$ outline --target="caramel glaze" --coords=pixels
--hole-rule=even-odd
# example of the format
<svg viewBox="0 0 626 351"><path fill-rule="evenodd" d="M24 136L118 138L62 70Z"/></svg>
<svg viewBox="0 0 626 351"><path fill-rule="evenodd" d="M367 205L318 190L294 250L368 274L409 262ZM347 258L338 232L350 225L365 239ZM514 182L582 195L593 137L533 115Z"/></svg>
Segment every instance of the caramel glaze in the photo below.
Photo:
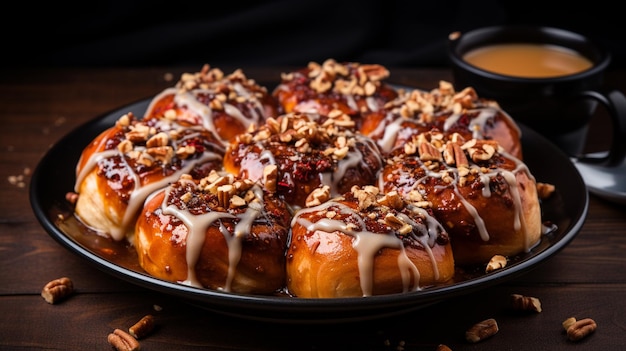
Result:
<svg viewBox="0 0 626 351"><path fill-rule="evenodd" d="M434 217L430 209L401 199L397 193L383 194L374 186L354 187L350 192L316 206L299 210L292 219L292 238L287 255L287 290L295 296L307 298L318 297L355 297L416 291L426 286L443 284L454 276L454 262L448 235L443 227Z"/></svg>
<svg viewBox="0 0 626 351"><path fill-rule="evenodd" d="M150 194L176 180L184 173L188 173L197 178L204 177L212 170L221 168L224 149L214 135L202 127L185 125L163 118L154 118L143 121L136 120L134 114L130 113L121 117L116 124L96 137L83 151L76 169L77 178L74 189L79 195L76 205L76 213L83 222L93 229L116 240L128 239L132 242L134 220L144 201Z"/></svg>
<svg viewBox="0 0 626 351"><path fill-rule="evenodd" d="M467 88L457 93L449 82L441 81L439 87L429 92L420 90L399 90L399 97L386 104L384 109L369 113L364 116L359 131L375 140L384 152L388 152L397 147L402 146L415 135L433 130L437 130L449 136L456 133L462 135L466 140L475 139L495 140L503 147L506 152L522 160L521 133L517 125L507 113L501 109L495 101L479 98L473 88Z"/></svg>
<svg viewBox="0 0 626 351"><path fill-rule="evenodd" d="M510 256L529 251L540 239L542 232L539 201L537 195L535 180L523 162L507 153L493 141L471 139L467 142L457 133L447 140L432 130L413 139L402 148L394 149L388 159L387 164L380 174L378 187L385 192L397 191L404 196L429 202L434 213L450 235L456 262L461 265L485 263L495 254ZM457 151L452 151L453 144Z"/></svg>
<svg viewBox="0 0 626 351"><path fill-rule="evenodd" d="M135 244L141 265L148 273L156 277L189 285L231 292L270 294L283 289L285 284L285 264L284 255L288 240L290 215L284 203L273 193L248 180L238 180L232 175L215 172L200 180L184 175L177 181L148 199L138 219L136 227L137 239Z"/></svg>
<svg viewBox="0 0 626 351"><path fill-rule="evenodd" d="M327 117L316 114L294 113L281 115L276 119L271 118L265 125L241 135L228 147L224 159L225 170L240 177L267 183L267 171L274 167L275 172L269 181L275 182L277 192L294 210L305 206L307 198L312 191L325 185L329 188L331 196L337 196L349 191L353 185L366 185L375 183L379 172L383 165L383 158L373 140L360 134L351 132L350 127L344 128L344 125L352 126L350 117L335 110Z"/></svg>
<svg viewBox="0 0 626 351"><path fill-rule="evenodd" d="M352 117L358 126L361 120L361 114L381 110L386 103L397 97L397 91L383 80L389 77L389 71L381 65L371 64L367 65L354 62L339 63L332 59L328 59L321 64L312 61L307 67L281 75L281 81L272 93L284 113L298 112L307 113L316 113L327 116L332 110L338 110Z"/></svg>
<svg viewBox="0 0 626 351"><path fill-rule="evenodd" d="M202 70L193 74L189 73L183 74L175 87L165 89L152 100L146 111L144 118L150 118L166 115L171 118L191 124L201 125L215 134L225 147L237 135L243 133L252 125L262 124L267 117L275 116L279 113L277 101L268 93L267 88L259 85L252 79L248 79L240 69L225 76L221 70L205 65Z"/></svg>

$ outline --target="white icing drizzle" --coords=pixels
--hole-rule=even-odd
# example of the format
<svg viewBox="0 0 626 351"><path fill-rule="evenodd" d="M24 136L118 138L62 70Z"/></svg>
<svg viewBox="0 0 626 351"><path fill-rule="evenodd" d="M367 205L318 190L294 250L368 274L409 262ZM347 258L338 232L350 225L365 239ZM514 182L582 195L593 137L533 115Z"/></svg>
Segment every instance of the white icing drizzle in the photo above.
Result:
<svg viewBox="0 0 626 351"><path fill-rule="evenodd" d="M470 119L470 121L467 129L472 133L472 137L476 139L484 139L483 132L488 121L494 118L499 110L495 108L491 107L486 107L482 108L469 110L464 113L470 114L474 112L478 112L478 115ZM452 127L458 120L463 114L457 113L453 113L444 121L443 130L445 132L449 131Z"/></svg>
<svg viewBox="0 0 626 351"><path fill-rule="evenodd" d="M467 129L471 134L473 139L485 139L484 132L488 123L500 113L504 118L511 119L511 117L502 110L492 106L486 106L467 110L463 113L452 113L443 121L443 132L449 132L462 116L468 114L477 114L470 119ZM399 116L398 108L387 112L385 116L372 132L368 134L377 136L376 141L380 148L387 153L393 149L396 143L399 132L402 130L402 124L409 119ZM427 127L427 123L418 122L419 118L415 117L413 121ZM517 128L516 124L511 121L507 125Z"/></svg>
<svg viewBox="0 0 626 351"><path fill-rule="evenodd" d="M363 154L357 147L351 147L348 153L344 158L337 161L336 166L332 172L324 172L319 175L321 184L329 186L331 195L333 197L342 195L339 189L339 183L344 177L346 173L349 169L357 167L360 163L364 163ZM361 143L369 149L369 154L378 156L377 163L382 166L384 161L377 150L376 146L372 140L364 136L359 134L355 135L357 143Z"/></svg>
<svg viewBox="0 0 626 351"><path fill-rule="evenodd" d="M98 152L94 152L86 162L78 174L76 180L74 188L78 193L81 185L85 178L99 163L118 156L123 164L128 176L132 178L134 187L130 192L130 196L119 225L108 228L96 228L101 230L105 230L115 241L119 241L125 238L128 232L128 228L132 226L136 214L149 195L159 190L176 181L183 174L188 173L197 165L213 160L218 160L223 157L216 153L209 151L205 151L199 158L192 161L183 161L183 166L168 176L153 182L146 184L141 184L140 177L127 162L126 156L116 148ZM181 127L181 126L173 122L158 121L156 129L164 131ZM176 150L181 142L198 135L198 133L192 133L179 140L175 141L173 147ZM134 147L135 152L145 150L145 147Z"/></svg>
<svg viewBox="0 0 626 351"><path fill-rule="evenodd" d="M515 174L519 172L525 172L532 181L536 181L524 163L506 152L501 147L498 151L502 156L507 158L515 163L515 168L511 171L500 168L490 170L487 172L483 172L480 167L475 164L470 164L470 168L478 173L480 181L483 183L482 196L487 197L491 196L489 184L491 179L500 173L508 185L514 205L514 214L513 229L516 230L528 231L526 227L522 227L522 223L525 223L522 207L521 196L517 183ZM424 171L425 175L418 179L411 179L407 177L397 183L400 189L405 184L411 184L409 190L419 190L418 185L428 177L435 178L442 178L445 173L454 179L450 184L461 203L473 219L479 234L483 241L488 241L490 236L485 223L475 207L466 199L462 195L459 190L459 180L458 169L454 167L448 167L442 171L432 171L417 158L420 163L420 168ZM383 191L385 182L381 174L378 183L379 188ZM531 249L530 243L526 242L524 247L527 252ZM529 237L526 232L524 237Z"/></svg>
<svg viewBox="0 0 626 351"><path fill-rule="evenodd" d="M358 106L355 99L354 95L350 94L346 94L344 95L346 102L346 104L353 110L358 111Z"/></svg>
<svg viewBox="0 0 626 351"><path fill-rule="evenodd" d="M368 231L362 214L357 212L348 206L335 200L330 200L322 204L313 207L301 209L292 217L292 226L296 223L305 227L308 231L326 233L340 232L354 237L353 246L358 256L357 260L359 273L360 285L363 296L371 296L374 288L374 276L373 278L375 256L378 251L384 248L399 249L398 260L398 266L402 279L404 292L420 290L420 272L414 263L409 259L401 239L391 230L381 233ZM423 209L417 209L425 224L419 223L403 213L397 215L413 227L412 237L422 245L428 254L435 273L435 279L439 279L439 272L432 249L438 234L443 228L436 219L431 216ZM354 229L346 224L345 220L322 218L314 223L302 217L302 214L327 210L332 206L338 212L351 218L357 223L359 228ZM414 282L414 286L409 286L412 277ZM411 205L412 210L416 209Z"/></svg>
<svg viewBox="0 0 626 351"><path fill-rule="evenodd" d="M375 112L377 112L381 107L374 96L370 96L366 97L366 102L369 110Z"/></svg>
<svg viewBox="0 0 626 351"><path fill-rule="evenodd" d="M380 146L383 152L390 152L393 148L396 142L397 136L399 131L402 128L403 118L397 118L388 124L384 123L379 123L376 129L372 133L372 135L380 135L382 132L382 137L377 140L378 145ZM385 120L392 115L389 111L385 118Z"/></svg>
<svg viewBox="0 0 626 351"><path fill-rule="evenodd" d="M166 88L152 100L146 112L146 116L154 109L154 105L160 100L169 95L173 95L175 104L179 106L188 108L190 112L198 116L199 120L190 122L198 124L201 123L203 127L212 132L221 141L223 146L228 146L228 141L221 138L215 126L213 119L214 110L211 107L201 102L198 98L199 95L207 95L216 93L211 89L194 89L190 91L173 88ZM228 102L223 102L223 106L224 112L234 118L246 128L253 124L257 124L263 119L264 108L262 102L240 82L232 82L232 87L237 96L245 99L248 103L246 110L251 117L246 117L243 111Z"/></svg>
<svg viewBox="0 0 626 351"><path fill-rule="evenodd" d="M336 167L333 171L329 172L323 172L319 174L320 184L329 186L331 196L336 196L340 195L340 190L339 192L338 185L339 181L343 178L348 169L355 167L363 160L363 155L357 150L352 149L348 153L344 158L340 160L336 163Z"/></svg>
<svg viewBox="0 0 626 351"><path fill-rule="evenodd" d="M154 109L156 104L161 101L164 97L170 95L175 95L177 92L179 90L173 87L170 87L163 90L153 98L152 99L149 104L145 112L143 117L145 118L149 116L151 114Z"/></svg>
<svg viewBox="0 0 626 351"><path fill-rule="evenodd" d="M254 185L253 190L255 197L248 205L245 212L236 215L226 212L218 212L212 211L196 215L185 209L180 209L174 205L167 205L172 188L168 187L161 206L163 213L180 219L188 229L185 248L186 249L187 279L178 283L199 287L203 287L196 277L195 267L199 259L203 246L208 228L218 221L220 230L224 237L228 248L228 271L224 286L218 289L228 292L232 291L232 284L236 271L237 266L241 258L242 248L242 240L250 234L255 220L262 216L264 210L263 197L263 191L258 185ZM220 219L234 219L236 222L233 233L229 232L225 226L221 223ZM181 182L185 181L192 182L191 180L181 180Z"/></svg>

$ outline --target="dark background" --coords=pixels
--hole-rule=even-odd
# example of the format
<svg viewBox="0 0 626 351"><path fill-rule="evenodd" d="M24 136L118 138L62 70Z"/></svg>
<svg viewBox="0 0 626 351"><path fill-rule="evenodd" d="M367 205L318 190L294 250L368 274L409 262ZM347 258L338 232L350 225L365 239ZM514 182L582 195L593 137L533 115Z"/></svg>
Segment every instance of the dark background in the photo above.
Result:
<svg viewBox="0 0 626 351"><path fill-rule="evenodd" d="M549 1L467 1L410 1L388 0L369 1L307 0L260 0L256 1L112 1L75 3L71 6L52 2L41 4L27 1L13 5L18 8L4 12L1 26L4 34L3 61L13 65L52 66L128 66L201 65L207 62L213 66L305 65L310 61L322 62L325 58L383 64L392 67L442 67L447 65L445 42L449 33L483 26L507 24L537 24L562 28L588 35L613 52L613 66L626 66L626 16L617 2L599 1L553 3Z"/></svg>

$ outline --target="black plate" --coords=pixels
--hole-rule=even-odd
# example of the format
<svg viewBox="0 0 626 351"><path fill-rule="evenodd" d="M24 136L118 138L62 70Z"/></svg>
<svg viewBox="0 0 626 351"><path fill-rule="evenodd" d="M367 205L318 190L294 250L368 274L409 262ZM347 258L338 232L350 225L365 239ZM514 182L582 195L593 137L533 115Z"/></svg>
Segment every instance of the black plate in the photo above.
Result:
<svg viewBox="0 0 626 351"><path fill-rule="evenodd" d="M32 177L30 199L35 215L49 235L70 251L78 255L105 272L140 286L177 297L209 310L246 319L285 322L302 322L307 323L352 321L384 317L416 310L451 297L465 294L497 284L529 271L564 248L576 235L583 225L588 209L588 194L584 183L579 173L566 155L537 133L522 126L525 161L538 181L554 184L557 190L556 195L542 203L542 220L554 223L558 229L543 237L541 243L529 253L518 257L504 269L487 274L483 274L442 287L430 288L408 293L360 298L306 299L277 296L245 295L202 289L165 281L147 275L132 258L132 250L127 247L119 247L96 235L90 235L80 226L68 221L60 221L58 217L72 218L72 209L65 199L66 192L74 190L75 168L83 148L102 131L110 127L123 113L132 112L141 117L150 100L142 100L99 117L79 127L54 145L41 160ZM126 260L107 254L108 249L127 251Z"/></svg>

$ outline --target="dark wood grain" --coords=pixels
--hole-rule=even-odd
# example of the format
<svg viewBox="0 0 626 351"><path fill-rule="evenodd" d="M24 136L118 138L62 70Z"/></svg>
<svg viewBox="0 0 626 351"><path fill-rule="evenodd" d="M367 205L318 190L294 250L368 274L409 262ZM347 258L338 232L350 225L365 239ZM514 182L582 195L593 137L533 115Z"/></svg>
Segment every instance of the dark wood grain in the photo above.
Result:
<svg viewBox="0 0 626 351"><path fill-rule="evenodd" d="M580 233L566 248L531 272L505 283L439 303L413 312L389 318L345 324L278 324L237 319L201 309L172 297L127 283L100 271L65 249L47 234L37 221L30 207L28 188L31 173L50 146L78 126L113 109L156 94L173 83L182 72L193 71L199 67L156 68L135 69L38 69L0 72L0 195L0 350L110 350L106 337L115 328L127 328L146 314L153 314L157 322L157 329L140 343L144 350L434 350L439 343L447 344L452 350L617 350L626 347L626 208L592 196L587 219ZM450 80L448 70L392 70L392 82L430 89L441 79ZM76 294L59 304L48 305L39 294L46 282L62 276L70 276L76 284ZM575 345L567 340L560 323L571 315L577 318L591 317L599 324L596 333ZM501 332L476 345L465 342L464 331L474 323L487 318L496 318ZM508 308L508 297L513 292L541 298L543 311L537 314L518 314ZM606 143L607 120L601 115L592 126L591 147L600 148ZM246 74L262 83L275 81L282 69L251 69ZM612 72L607 78L607 86L626 89L625 72Z"/></svg>

